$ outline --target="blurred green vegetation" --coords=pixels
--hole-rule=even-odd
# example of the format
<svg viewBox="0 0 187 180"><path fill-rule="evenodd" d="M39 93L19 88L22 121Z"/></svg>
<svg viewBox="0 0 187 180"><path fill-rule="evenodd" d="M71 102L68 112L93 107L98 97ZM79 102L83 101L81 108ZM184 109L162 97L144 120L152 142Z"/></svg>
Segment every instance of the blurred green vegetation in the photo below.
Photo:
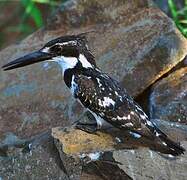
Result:
<svg viewBox="0 0 187 180"><path fill-rule="evenodd" d="M0 48L7 45L5 41L9 41L7 39L10 34L11 36L12 34L12 39L20 40L29 34L35 31L44 25L46 17L50 15L53 10L57 8L60 4L66 1L67 0L0 0L0 14L2 15L2 19L0 19ZM10 43L13 41L10 39Z"/></svg>
<svg viewBox="0 0 187 180"><path fill-rule="evenodd" d="M173 1L175 0L168 0L168 5L171 12L172 17L175 23L178 28L186 38L187 36L187 0L184 0L184 4L182 8L180 9L178 9L175 2Z"/></svg>

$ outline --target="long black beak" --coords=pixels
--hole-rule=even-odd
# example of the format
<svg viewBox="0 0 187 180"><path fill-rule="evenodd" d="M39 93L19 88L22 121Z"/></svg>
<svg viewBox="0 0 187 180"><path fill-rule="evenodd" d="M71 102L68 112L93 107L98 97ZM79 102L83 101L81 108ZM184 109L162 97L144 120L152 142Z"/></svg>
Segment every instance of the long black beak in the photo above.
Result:
<svg viewBox="0 0 187 180"><path fill-rule="evenodd" d="M3 66L2 67L4 71L10 70L13 69L18 68L32 64L43 61L51 59L53 57L50 54L39 51L38 51L31 53L27 55L17 59Z"/></svg>

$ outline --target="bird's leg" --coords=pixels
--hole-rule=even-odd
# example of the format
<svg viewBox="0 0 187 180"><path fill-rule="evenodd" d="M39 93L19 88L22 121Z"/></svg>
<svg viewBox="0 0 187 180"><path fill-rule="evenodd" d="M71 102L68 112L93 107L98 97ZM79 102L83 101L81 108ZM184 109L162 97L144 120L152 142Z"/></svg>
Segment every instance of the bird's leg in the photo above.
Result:
<svg viewBox="0 0 187 180"><path fill-rule="evenodd" d="M85 114L87 118L85 119L87 120L81 121L76 122L75 126L76 128L84 131L88 133L96 133L96 132L99 128L99 127L94 117L91 113L87 111Z"/></svg>
<svg viewBox="0 0 187 180"><path fill-rule="evenodd" d="M93 124L90 124L78 122L75 126L76 128L86 132L89 133L93 134L96 133L97 129L98 131L97 127L97 123Z"/></svg>

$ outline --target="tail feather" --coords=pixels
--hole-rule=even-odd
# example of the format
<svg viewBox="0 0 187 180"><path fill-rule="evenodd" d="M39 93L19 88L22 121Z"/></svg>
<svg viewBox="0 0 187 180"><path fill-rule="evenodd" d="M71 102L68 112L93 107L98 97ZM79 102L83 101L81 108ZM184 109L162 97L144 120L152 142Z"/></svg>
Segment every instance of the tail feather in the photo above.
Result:
<svg viewBox="0 0 187 180"><path fill-rule="evenodd" d="M185 150L180 144L175 142L172 140L163 132L157 127L155 126L157 125L154 125L150 126L146 126L140 130L139 131L135 131L133 132L137 133L143 137L145 137L147 139L151 146L150 148L154 150L158 151L165 154L169 154L173 156L177 156L182 154L186 151Z"/></svg>
<svg viewBox="0 0 187 180"><path fill-rule="evenodd" d="M175 142L168 138L168 136L161 131L161 130L156 127L154 128L156 128L155 131L156 129L155 133L157 138L159 138L162 149L163 152L169 154L174 155L172 156L177 156L182 154L186 151L185 150L180 144Z"/></svg>

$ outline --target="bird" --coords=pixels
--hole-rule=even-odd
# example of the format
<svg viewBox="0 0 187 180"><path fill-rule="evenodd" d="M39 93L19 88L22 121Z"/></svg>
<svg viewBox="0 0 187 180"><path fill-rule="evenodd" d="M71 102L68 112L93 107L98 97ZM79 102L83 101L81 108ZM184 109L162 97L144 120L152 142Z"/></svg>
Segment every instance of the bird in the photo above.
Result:
<svg viewBox="0 0 187 180"><path fill-rule="evenodd" d="M172 140L152 122L143 110L127 92L125 88L121 86L121 84L99 68L96 64L95 58L88 46L88 41L85 33L74 35L67 35L56 38L48 42L40 49L8 63L1 68L5 71L17 68L44 61L53 61L58 63L62 70L63 74L63 78L66 85L70 90L75 99L79 101L83 106L87 110L96 118L96 125L91 127L87 124L77 122L76 128L92 133L103 128L106 122L117 129L130 132L135 138L145 137L151 140L156 145L158 144L165 149L165 153L173 156L177 156L183 154L185 150L180 144Z"/></svg>

